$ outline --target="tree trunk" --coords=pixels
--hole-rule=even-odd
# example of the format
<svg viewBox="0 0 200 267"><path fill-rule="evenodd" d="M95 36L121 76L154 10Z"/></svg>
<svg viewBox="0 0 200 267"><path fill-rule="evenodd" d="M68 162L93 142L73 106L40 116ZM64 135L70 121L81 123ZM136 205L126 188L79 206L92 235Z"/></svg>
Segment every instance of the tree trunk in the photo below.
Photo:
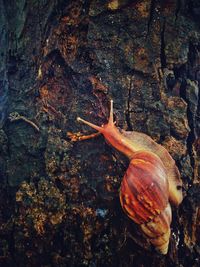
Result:
<svg viewBox="0 0 200 267"><path fill-rule="evenodd" d="M0 266L75 266L114 266L133 267L199 266L200 246L200 188L199 184L200 112L199 90L200 74L200 1L190 0L145 1L113 0L56 0L28 1L24 0L10 1L0 0L0 112L0 174L1 178L0 191ZM173 216L169 251L166 256L159 255L138 229L137 225L124 214L121 207L118 194L121 181L128 164L127 160L105 142L102 136L79 142L72 142L69 137L69 133L80 132L85 134L93 132L87 126L77 123L76 117L80 116L98 125L107 122L109 111L109 101L112 97L114 101L114 113L117 126L129 131L134 130L146 133L167 149L175 160L180 171L185 190L183 203L177 208L173 207Z"/></svg>

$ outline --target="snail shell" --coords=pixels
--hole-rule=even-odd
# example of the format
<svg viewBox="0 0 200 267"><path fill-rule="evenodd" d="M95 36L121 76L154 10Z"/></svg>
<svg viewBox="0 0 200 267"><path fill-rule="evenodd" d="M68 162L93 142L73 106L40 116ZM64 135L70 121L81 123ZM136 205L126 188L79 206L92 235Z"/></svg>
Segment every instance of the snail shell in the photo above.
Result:
<svg viewBox="0 0 200 267"><path fill-rule="evenodd" d="M120 201L124 211L133 221L140 225L141 229L145 234L149 240L161 254L166 254L168 250L169 239L170 235L171 213L171 208L168 199L168 184L167 175L163 164L159 157L152 153L147 151L139 151L141 152L136 152L131 161L122 181L120 191Z"/></svg>

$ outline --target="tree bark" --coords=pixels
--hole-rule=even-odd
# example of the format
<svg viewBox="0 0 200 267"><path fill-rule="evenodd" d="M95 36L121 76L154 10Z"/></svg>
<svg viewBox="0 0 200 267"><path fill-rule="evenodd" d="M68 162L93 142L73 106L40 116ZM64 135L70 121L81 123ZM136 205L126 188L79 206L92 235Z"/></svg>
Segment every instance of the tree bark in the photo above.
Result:
<svg viewBox="0 0 200 267"><path fill-rule="evenodd" d="M200 2L193 0L141 1L119 0L75 0L71 1L57 0L42 1L30 0L6 1L0 0L0 121L1 125L0 134L0 262L0 266L105 266L163 267L170 266L199 266L200 246L200 188L199 184L200 112L199 90L200 74ZM129 131L133 130L146 133L167 149L175 160L179 168L184 186L184 200L178 208L173 207L173 217L169 251L166 256L159 255L142 234L137 226L122 211L119 200L119 187L128 164L127 160L105 142L102 136L79 142L70 142L69 133L80 132L84 134L92 133L88 127L77 123L75 118L79 116L99 125L108 121L110 99L114 99L114 113L117 126Z"/></svg>

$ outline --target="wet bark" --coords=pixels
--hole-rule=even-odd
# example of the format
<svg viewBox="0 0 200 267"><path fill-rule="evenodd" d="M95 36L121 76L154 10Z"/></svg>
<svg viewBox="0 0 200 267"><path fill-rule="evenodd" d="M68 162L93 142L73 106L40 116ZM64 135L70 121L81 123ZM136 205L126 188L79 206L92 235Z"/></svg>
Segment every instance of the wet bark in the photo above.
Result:
<svg viewBox="0 0 200 267"><path fill-rule="evenodd" d="M200 8L199 1L191 0L164 1L148 0L143 1L113 0L36 1L32 0L5 1L0 0L0 121L1 125L0 134L0 266L146 266L199 266L200 246L200 188L199 184L200 112L199 92L200 72ZM112 97L114 101L115 120L118 126L126 130L134 130L146 133L159 143L166 147L175 160L180 171L185 190L183 203L177 208L173 207L172 235L167 256L160 256L139 231L137 226L124 214L120 206L118 193L121 181L128 164L125 158L106 144L103 137L72 143L66 133L75 132L92 133L88 127L77 123L75 117L80 116L99 125L107 121L109 110L109 101Z"/></svg>

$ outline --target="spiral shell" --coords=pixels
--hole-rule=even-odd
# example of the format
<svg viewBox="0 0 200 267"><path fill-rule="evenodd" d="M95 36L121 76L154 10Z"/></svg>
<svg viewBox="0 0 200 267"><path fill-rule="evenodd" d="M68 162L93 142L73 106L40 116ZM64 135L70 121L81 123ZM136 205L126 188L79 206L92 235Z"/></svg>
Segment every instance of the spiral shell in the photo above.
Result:
<svg viewBox="0 0 200 267"><path fill-rule="evenodd" d="M120 193L120 201L124 211L133 221L140 225L141 229L150 241L161 254L167 254L170 235L171 213L171 208L168 199L169 198L168 181L164 165L163 164L159 157L152 153L147 151L140 151L135 153L126 172L121 184Z"/></svg>

